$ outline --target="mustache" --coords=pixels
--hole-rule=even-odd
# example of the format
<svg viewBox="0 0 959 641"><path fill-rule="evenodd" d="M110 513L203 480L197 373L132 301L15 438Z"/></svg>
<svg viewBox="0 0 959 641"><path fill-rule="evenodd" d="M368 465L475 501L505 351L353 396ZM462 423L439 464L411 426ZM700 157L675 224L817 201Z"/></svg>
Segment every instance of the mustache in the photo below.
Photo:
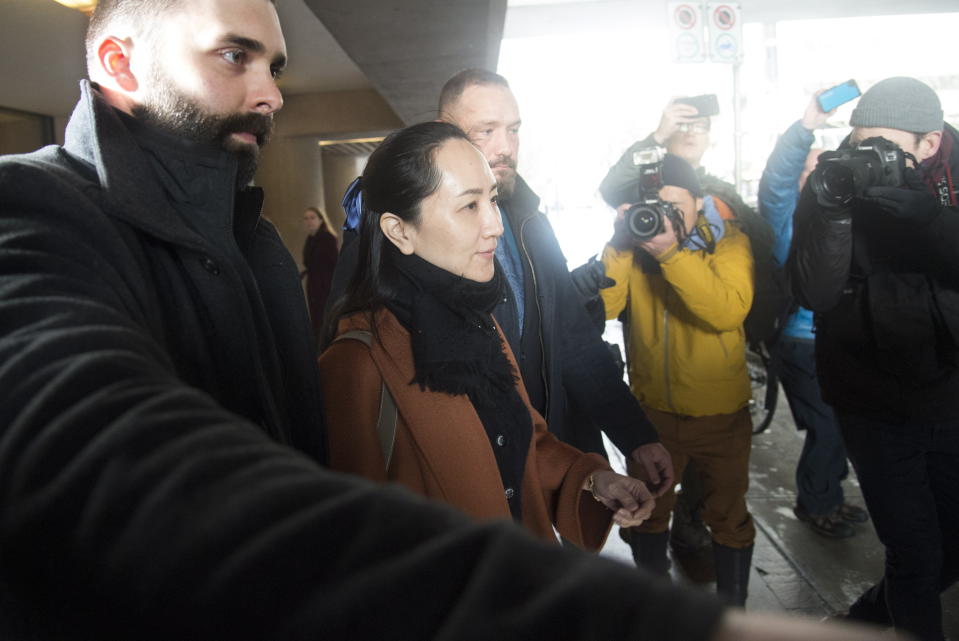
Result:
<svg viewBox="0 0 959 641"><path fill-rule="evenodd" d="M217 137L220 141L224 140L233 133L249 133L256 136L257 144L261 147L267 143L271 137L274 129L274 123L273 114L263 114L250 112L248 113L233 114L222 119L219 128L219 133Z"/></svg>
<svg viewBox="0 0 959 641"><path fill-rule="evenodd" d="M504 155L500 155L493 160L490 164L490 167L493 168L503 167L508 168L515 170L517 165L516 159L510 156Z"/></svg>

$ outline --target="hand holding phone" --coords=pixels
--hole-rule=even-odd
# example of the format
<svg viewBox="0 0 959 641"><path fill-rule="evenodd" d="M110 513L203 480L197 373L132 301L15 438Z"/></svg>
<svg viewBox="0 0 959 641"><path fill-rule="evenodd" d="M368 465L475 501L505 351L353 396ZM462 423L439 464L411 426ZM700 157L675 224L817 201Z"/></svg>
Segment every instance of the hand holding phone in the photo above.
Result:
<svg viewBox="0 0 959 641"><path fill-rule="evenodd" d="M854 79L849 80L824 91L818 95L817 99L819 106L824 113L829 113L841 105L857 98L861 95L858 85Z"/></svg>
<svg viewBox="0 0 959 641"><path fill-rule="evenodd" d="M675 102L692 106L696 108L698 112L696 117L707 117L714 116L719 114L719 104L716 94L706 94L697 96L678 98Z"/></svg>

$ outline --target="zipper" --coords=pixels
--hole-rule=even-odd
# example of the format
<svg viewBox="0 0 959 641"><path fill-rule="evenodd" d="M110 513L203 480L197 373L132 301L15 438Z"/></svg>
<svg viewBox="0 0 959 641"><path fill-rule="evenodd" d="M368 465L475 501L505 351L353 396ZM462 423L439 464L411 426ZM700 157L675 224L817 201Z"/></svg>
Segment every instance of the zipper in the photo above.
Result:
<svg viewBox="0 0 959 641"><path fill-rule="evenodd" d="M543 338L542 324L544 320L540 303L536 273L533 264L526 247L525 240L525 227L532 218L531 216L524 219L520 227L519 235L520 247L530 271L535 303L539 320L538 337L541 353L542 355L540 373L544 391L544 418L548 426L550 418L550 392L546 370L547 364L547 354Z"/></svg>
<svg viewBox="0 0 959 641"><path fill-rule="evenodd" d="M664 345L664 361L663 365L664 371L664 387L666 394L666 400L671 412L676 413L671 396L669 358L669 322L668 301L669 289L667 286L664 291L664 295L663 299L664 303L663 319L664 323L663 329Z"/></svg>

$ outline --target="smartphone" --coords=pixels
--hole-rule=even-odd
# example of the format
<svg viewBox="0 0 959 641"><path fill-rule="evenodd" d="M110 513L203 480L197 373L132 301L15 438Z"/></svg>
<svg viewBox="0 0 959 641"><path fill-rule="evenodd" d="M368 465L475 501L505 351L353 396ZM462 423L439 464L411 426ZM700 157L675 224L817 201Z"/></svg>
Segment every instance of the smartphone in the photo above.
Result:
<svg viewBox="0 0 959 641"><path fill-rule="evenodd" d="M854 79L850 80L830 88L822 92L817 99L820 107L824 113L828 113L839 106L859 97L861 93L857 83Z"/></svg>
<svg viewBox="0 0 959 641"><path fill-rule="evenodd" d="M674 102L690 105L696 108L698 112L698 117L705 117L719 115L719 105L717 97L714 93L690 97L679 98Z"/></svg>

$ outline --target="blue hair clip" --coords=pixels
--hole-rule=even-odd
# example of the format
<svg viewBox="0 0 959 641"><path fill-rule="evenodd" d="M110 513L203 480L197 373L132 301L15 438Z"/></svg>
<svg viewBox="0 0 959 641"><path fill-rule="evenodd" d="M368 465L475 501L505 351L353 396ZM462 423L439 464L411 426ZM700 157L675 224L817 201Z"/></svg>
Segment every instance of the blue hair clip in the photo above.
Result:
<svg viewBox="0 0 959 641"><path fill-rule="evenodd" d="M361 177L357 177L348 187L342 199L341 204L346 214L344 225L344 230L358 231L362 212L362 200Z"/></svg>

